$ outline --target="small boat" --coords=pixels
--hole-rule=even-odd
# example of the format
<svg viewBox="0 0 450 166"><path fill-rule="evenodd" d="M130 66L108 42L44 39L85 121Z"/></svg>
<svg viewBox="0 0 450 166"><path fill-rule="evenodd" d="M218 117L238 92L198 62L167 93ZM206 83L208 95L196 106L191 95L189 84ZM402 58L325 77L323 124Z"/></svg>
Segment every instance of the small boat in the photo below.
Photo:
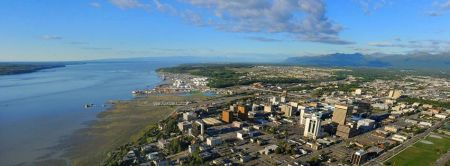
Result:
<svg viewBox="0 0 450 166"><path fill-rule="evenodd" d="M84 106L86 109L94 106L94 104L85 104Z"/></svg>

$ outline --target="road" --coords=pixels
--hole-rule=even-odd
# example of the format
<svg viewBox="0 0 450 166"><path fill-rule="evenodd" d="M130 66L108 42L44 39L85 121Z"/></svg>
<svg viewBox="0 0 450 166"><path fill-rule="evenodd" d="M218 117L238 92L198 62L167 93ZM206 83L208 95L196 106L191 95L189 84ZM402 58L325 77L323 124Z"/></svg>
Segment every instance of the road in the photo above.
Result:
<svg viewBox="0 0 450 166"><path fill-rule="evenodd" d="M396 147L386 152L385 152L378 157L363 164L364 166L367 165L367 166L372 165L385 165L382 163L390 159L404 150L413 145L417 142L421 140L431 134L431 132L432 132L440 127L446 122L449 120L447 119L444 120L434 125L422 133L417 135Z"/></svg>

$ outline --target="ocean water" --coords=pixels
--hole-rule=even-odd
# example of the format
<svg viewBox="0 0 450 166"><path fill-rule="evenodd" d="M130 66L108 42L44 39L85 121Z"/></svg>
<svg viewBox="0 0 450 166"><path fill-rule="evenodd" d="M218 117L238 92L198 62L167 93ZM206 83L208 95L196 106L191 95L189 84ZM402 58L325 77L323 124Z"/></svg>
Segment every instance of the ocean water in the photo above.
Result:
<svg viewBox="0 0 450 166"><path fill-rule="evenodd" d="M0 76L0 165L14 165L18 164L29 165L40 159L62 153L59 149L52 148L61 140L68 136L76 130L85 127L89 121L95 120L97 114L105 109L104 105L107 101L120 99L124 100L133 98L131 91L137 89L152 88L161 81L154 70L160 67L173 66L177 62L170 62L154 60L152 61L116 62L95 62L45 70L38 72L18 75ZM89 103L96 104L93 108L85 109L84 105Z"/></svg>

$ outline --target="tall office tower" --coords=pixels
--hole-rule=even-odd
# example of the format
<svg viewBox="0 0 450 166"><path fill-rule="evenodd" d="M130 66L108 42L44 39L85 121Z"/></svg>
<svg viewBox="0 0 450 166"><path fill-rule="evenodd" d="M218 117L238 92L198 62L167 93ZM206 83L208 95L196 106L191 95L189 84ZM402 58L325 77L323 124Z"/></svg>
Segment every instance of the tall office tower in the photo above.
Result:
<svg viewBox="0 0 450 166"><path fill-rule="evenodd" d="M298 108L300 111L300 118L299 120L301 125L305 124L306 119L308 116L309 118L311 114L310 113L306 111L306 107L302 106L299 106Z"/></svg>
<svg viewBox="0 0 450 166"><path fill-rule="evenodd" d="M279 97L275 96L273 96L270 100L270 102L274 105L278 105L280 101Z"/></svg>
<svg viewBox="0 0 450 166"><path fill-rule="evenodd" d="M360 165L364 164L367 160L367 156L368 156L367 152L366 152L363 150L358 150L360 151L356 151L353 155L352 153L351 159L351 163L354 165Z"/></svg>
<svg viewBox="0 0 450 166"><path fill-rule="evenodd" d="M231 105L230 106L230 111L234 112L237 111L237 105L235 104Z"/></svg>
<svg viewBox="0 0 450 166"><path fill-rule="evenodd" d="M350 123L351 124L342 125L338 125L336 133L336 136L338 136L345 139L351 138L357 135L358 133L356 126L356 124Z"/></svg>
<svg viewBox="0 0 450 166"><path fill-rule="evenodd" d="M285 104L284 103L281 107L281 111L285 113L283 114L287 117L291 117L293 113L293 109L292 106Z"/></svg>
<svg viewBox="0 0 450 166"><path fill-rule="evenodd" d="M265 104L264 107L264 112L267 113L271 113L272 112L273 106L270 104Z"/></svg>
<svg viewBox="0 0 450 166"><path fill-rule="evenodd" d="M389 92L389 96L387 96L393 99L398 99L401 95L401 91L399 90L393 89L395 90L390 90Z"/></svg>
<svg viewBox="0 0 450 166"><path fill-rule="evenodd" d="M316 114L312 114L311 117L306 118L305 125L304 136L307 137L315 139L319 136L320 136L321 121L320 116L319 116Z"/></svg>
<svg viewBox="0 0 450 166"><path fill-rule="evenodd" d="M287 98L285 97L280 97L280 102L282 103L286 103L287 102Z"/></svg>
<svg viewBox="0 0 450 166"><path fill-rule="evenodd" d="M248 108L244 105L239 105L238 108L238 117L242 120L244 121L248 119Z"/></svg>
<svg viewBox="0 0 450 166"><path fill-rule="evenodd" d="M231 123L233 120L233 115L231 111L227 110L225 111L223 111L222 114L222 120L227 123Z"/></svg>
<svg viewBox="0 0 450 166"><path fill-rule="evenodd" d="M346 121L346 117L348 112L348 108L347 106L339 105L335 105L335 107L332 118L332 121L338 123L340 125L344 125Z"/></svg>
<svg viewBox="0 0 450 166"><path fill-rule="evenodd" d="M202 121L198 120L193 123L192 124L191 135L195 136L204 135L205 127L204 123Z"/></svg>

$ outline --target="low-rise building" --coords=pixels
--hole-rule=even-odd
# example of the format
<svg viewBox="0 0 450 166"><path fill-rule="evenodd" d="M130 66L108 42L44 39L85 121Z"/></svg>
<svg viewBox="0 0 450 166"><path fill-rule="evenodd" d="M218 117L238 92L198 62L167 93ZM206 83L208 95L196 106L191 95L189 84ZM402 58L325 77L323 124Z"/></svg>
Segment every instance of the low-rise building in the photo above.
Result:
<svg viewBox="0 0 450 166"><path fill-rule="evenodd" d="M384 129L384 130L389 132L396 133L399 131L399 127L397 126L391 125L387 125L389 126L385 126Z"/></svg>
<svg viewBox="0 0 450 166"><path fill-rule="evenodd" d="M419 126L426 127L431 127L432 125L432 123L423 121L421 122L419 122Z"/></svg>
<svg viewBox="0 0 450 166"><path fill-rule="evenodd" d="M222 144L222 139L219 137L208 137L206 140L207 145L212 146L216 146Z"/></svg>
<svg viewBox="0 0 450 166"><path fill-rule="evenodd" d="M447 118L447 114L435 114L435 116L436 118L445 119Z"/></svg>

